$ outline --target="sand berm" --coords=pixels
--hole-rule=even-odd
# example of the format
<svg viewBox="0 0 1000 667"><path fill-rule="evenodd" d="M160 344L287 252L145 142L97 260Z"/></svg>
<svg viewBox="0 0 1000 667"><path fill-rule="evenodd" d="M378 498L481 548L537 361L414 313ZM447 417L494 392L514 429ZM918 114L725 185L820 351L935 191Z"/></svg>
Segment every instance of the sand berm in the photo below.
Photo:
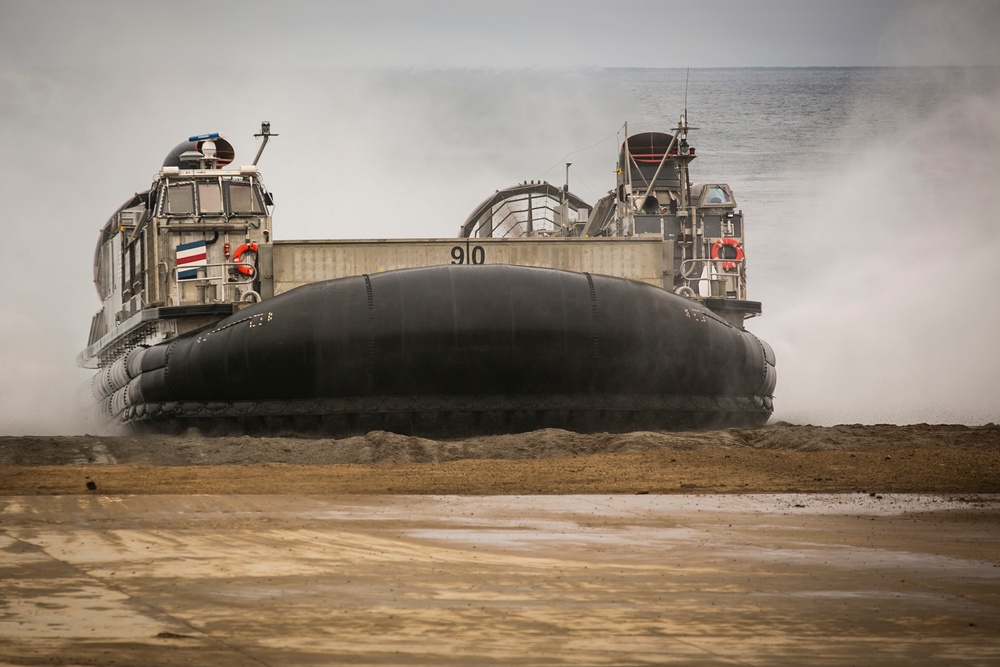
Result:
<svg viewBox="0 0 1000 667"><path fill-rule="evenodd" d="M93 436L0 436L0 495L75 494L83 493L124 494L511 494L836 492L977 494L1000 493L1000 425L847 425L824 427L778 423L763 428L671 433L645 432L584 435L553 429L510 435L434 440L377 431L349 438L257 437L207 437L194 430L181 435Z"/></svg>

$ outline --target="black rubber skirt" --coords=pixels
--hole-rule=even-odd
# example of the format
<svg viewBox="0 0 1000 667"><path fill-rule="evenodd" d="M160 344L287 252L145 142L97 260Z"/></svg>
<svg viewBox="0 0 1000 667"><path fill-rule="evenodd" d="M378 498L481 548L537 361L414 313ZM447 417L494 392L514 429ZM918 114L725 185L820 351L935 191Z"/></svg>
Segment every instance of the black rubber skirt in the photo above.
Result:
<svg viewBox="0 0 1000 667"><path fill-rule="evenodd" d="M293 432L354 433L377 429L416 434L441 435L511 432L554 426L582 432L762 425L771 413L775 379L773 351L750 333L731 325L697 303L643 283L599 275L508 265L448 265L363 275L307 285L253 305L207 329L129 356L130 381L115 394L115 417L125 423L156 429L199 427L258 433Z"/></svg>

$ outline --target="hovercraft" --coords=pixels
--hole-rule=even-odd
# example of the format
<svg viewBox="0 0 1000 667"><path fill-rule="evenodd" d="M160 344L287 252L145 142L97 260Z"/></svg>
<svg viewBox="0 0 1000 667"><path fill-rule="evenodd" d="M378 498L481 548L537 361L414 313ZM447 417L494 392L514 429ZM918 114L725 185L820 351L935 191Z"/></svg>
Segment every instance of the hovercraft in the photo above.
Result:
<svg viewBox="0 0 1000 667"><path fill-rule="evenodd" d="M88 347L79 355L79 365L99 369L91 385L98 410L109 423L139 430L170 431L194 427L209 431L346 435L374 430L437 436L516 432L552 427L587 432L763 425L772 413L776 363L771 348L745 329L744 320L760 313L760 303L746 299L743 217L727 184L691 185L687 167L695 155L684 116L672 133L647 132L629 136L620 147L617 187L592 207L565 188L542 182L523 183L491 194L460 226L459 238L367 241L281 241L271 238L271 202L256 165L271 134L268 122L262 125L260 149L251 165L232 168L233 146L218 134L192 136L171 152L148 190L129 199L102 228L95 257L95 283L105 306L93 319Z"/></svg>

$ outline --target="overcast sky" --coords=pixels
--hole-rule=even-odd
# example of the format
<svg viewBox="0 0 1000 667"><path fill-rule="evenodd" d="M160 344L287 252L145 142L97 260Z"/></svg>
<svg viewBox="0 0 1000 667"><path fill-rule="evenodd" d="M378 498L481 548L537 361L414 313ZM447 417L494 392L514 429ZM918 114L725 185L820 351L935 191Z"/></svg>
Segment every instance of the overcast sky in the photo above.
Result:
<svg viewBox="0 0 1000 667"><path fill-rule="evenodd" d="M0 0L0 61L20 65L90 66L187 64L217 61L279 66L357 67L484 67L505 68L587 66L668 67L938 65L1000 65L1000 0L617 0L476 2L471 0L324 2L309 0L217 2L194 1L148 2L133 0Z"/></svg>

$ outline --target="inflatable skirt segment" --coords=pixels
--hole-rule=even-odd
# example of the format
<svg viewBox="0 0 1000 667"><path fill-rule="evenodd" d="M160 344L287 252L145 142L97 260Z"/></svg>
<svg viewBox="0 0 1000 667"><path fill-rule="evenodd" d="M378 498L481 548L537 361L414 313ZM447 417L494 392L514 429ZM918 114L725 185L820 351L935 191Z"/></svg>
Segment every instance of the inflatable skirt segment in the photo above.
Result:
<svg viewBox="0 0 1000 667"><path fill-rule="evenodd" d="M644 283L599 275L508 265L448 265L390 271L309 284L247 307L210 328L156 346L134 350L119 364L117 388L107 399L107 411L116 419L145 430L224 427L252 433L308 431L347 434L379 429L436 436L512 432L554 427L584 432L763 425L771 414L775 381L774 356L769 346L744 330L736 328L697 303Z"/></svg>

